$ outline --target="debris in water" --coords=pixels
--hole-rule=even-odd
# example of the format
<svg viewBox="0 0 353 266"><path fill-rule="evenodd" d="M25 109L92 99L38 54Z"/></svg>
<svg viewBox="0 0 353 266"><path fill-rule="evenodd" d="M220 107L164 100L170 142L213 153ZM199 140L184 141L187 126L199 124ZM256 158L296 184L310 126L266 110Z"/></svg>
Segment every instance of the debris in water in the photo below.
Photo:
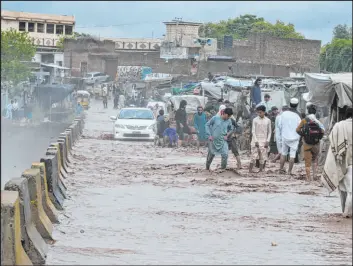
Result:
<svg viewBox="0 0 353 266"><path fill-rule="evenodd" d="M84 230L82 229L81 228L80 233L84 233Z"/></svg>
<svg viewBox="0 0 353 266"><path fill-rule="evenodd" d="M277 243L275 242L271 242L271 246L277 246Z"/></svg>

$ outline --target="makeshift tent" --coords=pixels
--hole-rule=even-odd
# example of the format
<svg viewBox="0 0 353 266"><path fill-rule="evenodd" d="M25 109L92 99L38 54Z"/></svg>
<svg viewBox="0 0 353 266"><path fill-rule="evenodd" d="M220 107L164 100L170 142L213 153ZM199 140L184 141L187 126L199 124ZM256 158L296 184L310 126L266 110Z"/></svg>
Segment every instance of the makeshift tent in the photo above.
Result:
<svg viewBox="0 0 353 266"><path fill-rule="evenodd" d="M187 113L194 113L197 111L197 107L200 106L204 107L206 102L208 102L208 97L189 95L182 95L180 96L172 96L170 99L170 100L174 107L174 110L177 110L179 107L180 103L182 100L186 100L187 103L186 110Z"/></svg>
<svg viewBox="0 0 353 266"><path fill-rule="evenodd" d="M51 104L60 102L61 101L65 99L73 90L75 86L76 85L70 84L64 84L60 85L40 85L34 88L34 94L41 105L46 109L50 108Z"/></svg>
<svg viewBox="0 0 353 266"><path fill-rule="evenodd" d="M327 106L331 106L334 101L336 95L337 97L337 101L336 103L339 108L346 106L352 107L352 73L326 74L322 74L306 73L305 78L306 84L309 91L308 97L304 100L309 101L318 106L322 107Z"/></svg>

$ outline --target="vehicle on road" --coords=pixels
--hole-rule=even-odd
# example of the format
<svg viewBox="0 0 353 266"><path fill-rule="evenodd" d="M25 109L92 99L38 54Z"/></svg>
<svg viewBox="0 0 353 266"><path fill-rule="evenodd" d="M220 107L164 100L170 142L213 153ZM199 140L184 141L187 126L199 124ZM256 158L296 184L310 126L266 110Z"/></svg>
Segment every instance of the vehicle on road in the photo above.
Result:
<svg viewBox="0 0 353 266"><path fill-rule="evenodd" d="M148 140L153 141L155 137L156 133L156 119L152 111L147 108L142 108L130 107L128 108L122 108L119 112L117 116L111 116L110 119L114 122L114 126L113 133L114 139L125 139Z"/></svg>
<svg viewBox="0 0 353 266"><path fill-rule="evenodd" d="M78 90L77 93L77 102L79 102L83 108L87 110L89 108L90 102L90 93L88 91L82 90Z"/></svg>
<svg viewBox="0 0 353 266"><path fill-rule="evenodd" d="M100 72L88 72L83 79L85 84L88 85L93 85L99 83L105 82L109 80L110 78L110 76Z"/></svg>

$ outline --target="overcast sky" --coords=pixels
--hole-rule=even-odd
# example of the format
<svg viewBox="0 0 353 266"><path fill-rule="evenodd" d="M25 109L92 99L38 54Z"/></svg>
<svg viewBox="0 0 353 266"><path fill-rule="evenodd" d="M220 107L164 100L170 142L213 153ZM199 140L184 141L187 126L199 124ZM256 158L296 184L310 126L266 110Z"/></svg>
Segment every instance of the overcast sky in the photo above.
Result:
<svg viewBox="0 0 353 266"><path fill-rule="evenodd" d="M90 33L102 37L161 37L165 31L165 25L161 22L171 20L178 17L186 21L205 22L214 22L247 14L253 14L264 18L272 23L279 19L287 23L290 22L294 24L297 31L303 33L307 39L321 40L323 44L331 40L333 27L338 24L345 24L352 25L352 1L346 1L307 1L276 2L266 1L227 2L219 1L204 1L200 2L194 1L163 1L157 2L149 1L141 2L137 1L121 2L89 1L85 2L69 1L65 2L55 1L38 2L34 1L1 1L1 8L6 10L64 15L74 15L76 19L76 31Z"/></svg>

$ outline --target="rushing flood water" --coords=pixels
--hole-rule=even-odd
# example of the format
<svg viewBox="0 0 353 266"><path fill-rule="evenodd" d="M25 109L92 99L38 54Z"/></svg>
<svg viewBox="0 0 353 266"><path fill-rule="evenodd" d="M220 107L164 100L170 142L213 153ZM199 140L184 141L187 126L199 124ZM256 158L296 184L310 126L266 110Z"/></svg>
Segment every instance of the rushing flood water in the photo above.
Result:
<svg viewBox="0 0 353 266"><path fill-rule="evenodd" d="M248 174L246 169L247 161L244 155L244 169L239 171L209 172L204 170L205 149L198 151L191 148L170 149L153 147L153 143L133 142L122 142L97 139L103 134L111 133L113 126L109 119L116 111L103 109L100 103L94 105L88 112L84 135L75 148L70 169L73 173L67 180L69 198L65 203L65 210L60 216L61 225L56 225L54 235L56 243L50 247L47 264L106 264L293 264L352 264L352 220L340 217L340 201L336 194L328 198L326 191L316 182L308 184L300 178L302 169L301 165L296 166L297 176L291 177L278 175L274 170L278 165L270 164L264 175ZM235 162L231 158L230 167L235 167ZM219 162L219 158L214 162L213 169Z"/></svg>

